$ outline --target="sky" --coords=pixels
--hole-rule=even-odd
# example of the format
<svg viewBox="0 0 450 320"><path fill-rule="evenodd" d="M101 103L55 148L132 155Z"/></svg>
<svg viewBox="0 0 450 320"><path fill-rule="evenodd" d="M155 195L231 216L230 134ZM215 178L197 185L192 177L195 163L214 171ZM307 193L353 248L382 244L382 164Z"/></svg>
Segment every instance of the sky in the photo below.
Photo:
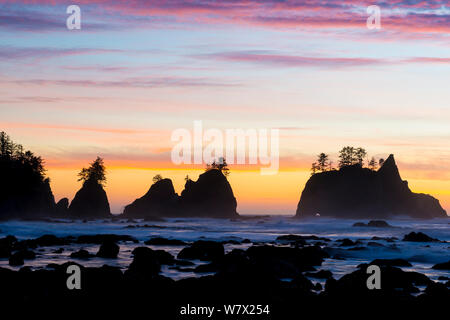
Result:
<svg viewBox="0 0 450 320"><path fill-rule="evenodd" d="M194 181L203 171L204 165L174 164L170 154L175 144L170 137L176 129L193 130L194 121L202 121L204 129L279 129L279 173L261 176L259 164L230 165L231 173L229 179L238 202L238 212L245 214L294 214L303 187L310 175L311 164L320 152L325 152L337 163L338 151L344 146L364 147L370 157L383 158L394 153L401 174L413 191L432 194L450 212L450 31L450 1L397 0L372 2L343 0L303 1L250 0L244 1L180 0L124 1L118 0L68 1L0 0L0 130L6 131L14 140L44 158L56 201L65 196L72 200L81 183L77 181L77 173L98 155L104 158L108 171L106 188L113 212L120 213L123 207L146 192L156 174L173 179L176 192L181 193L187 173ZM78 5L81 10L81 29L69 30L66 25L68 5ZM367 8L370 4L380 7L381 29L369 29Z"/></svg>

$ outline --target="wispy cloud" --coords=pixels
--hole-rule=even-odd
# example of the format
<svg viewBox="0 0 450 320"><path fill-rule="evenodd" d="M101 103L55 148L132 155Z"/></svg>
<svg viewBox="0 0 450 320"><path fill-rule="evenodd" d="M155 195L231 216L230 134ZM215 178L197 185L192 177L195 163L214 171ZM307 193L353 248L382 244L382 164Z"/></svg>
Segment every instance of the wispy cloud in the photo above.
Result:
<svg viewBox="0 0 450 320"><path fill-rule="evenodd" d="M362 66L380 64L384 64L388 62L380 59L368 58L327 57L316 57L300 56L281 54L263 52L261 53L253 51L243 51L241 52L222 52L205 55L200 56L203 57L207 57L222 60L236 62L249 62L253 63L277 66L294 67L312 66L313 67L345 67Z"/></svg>
<svg viewBox="0 0 450 320"><path fill-rule="evenodd" d="M38 59L70 56L77 55L99 54L112 53L120 53L125 51L117 49L86 48L62 48L40 47L22 47L0 46L0 59L15 59L13 60L21 59L34 58Z"/></svg>
<svg viewBox="0 0 450 320"><path fill-rule="evenodd" d="M142 77L128 78L120 80L74 80L52 79L22 79L16 80L12 79L8 80L0 80L0 83L4 83L22 85L35 85L44 86L48 85L65 86L88 87L107 87L130 88L152 88L175 87L231 87L240 86L240 84L233 82L199 77L193 78L173 76L161 77L153 76L155 77Z"/></svg>
<svg viewBox="0 0 450 320"><path fill-rule="evenodd" d="M76 131L83 131L101 133L124 134L126 135L131 134L142 134L159 133L159 131L153 130L142 130L123 128L107 128L97 127L79 126L67 125L45 124L28 123L18 122L0 122L0 127L5 128L23 128L42 129L46 130L51 129L57 130Z"/></svg>
<svg viewBox="0 0 450 320"><path fill-rule="evenodd" d="M231 62L249 63L267 65L277 67L315 67L336 68L357 67L379 65L397 65L413 63L430 64L450 64L450 58L442 57L421 57L399 58L390 58L350 57L318 57L295 55L291 55L282 53L267 51L237 51L233 52L219 52L208 54L194 56L203 59L207 58Z"/></svg>

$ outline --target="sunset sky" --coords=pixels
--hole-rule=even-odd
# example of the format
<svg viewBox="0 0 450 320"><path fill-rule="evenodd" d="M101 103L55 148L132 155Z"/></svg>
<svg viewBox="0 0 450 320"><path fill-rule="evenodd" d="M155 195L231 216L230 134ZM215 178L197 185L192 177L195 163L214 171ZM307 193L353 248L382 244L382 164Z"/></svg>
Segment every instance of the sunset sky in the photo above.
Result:
<svg viewBox="0 0 450 320"><path fill-rule="evenodd" d="M107 190L113 213L120 213L123 207L147 191L156 173L173 179L177 193L182 192L185 174L196 180L204 165L174 165L169 155L174 146L170 135L178 128L192 129L194 120L202 120L204 128L280 129L280 171L276 175L262 176L258 165L232 165L229 179L238 202L238 212L245 214L293 214L316 155L326 151L337 164L337 151L347 145L364 147L371 156L378 158L394 153L402 176L413 191L429 193L438 198L445 209L450 211L450 1L422 1L400 0L369 2L360 1L192 0L110 1L106 0L52 1L0 1L0 130L6 131L13 139L44 158L56 200L65 197L72 199L79 186L76 173L98 155L104 158L108 171ZM67 5L76 4L81 8L81 30L66 29ZM381 29L369 30L366 25L368 6L374 4L381 7Z"/></svg>

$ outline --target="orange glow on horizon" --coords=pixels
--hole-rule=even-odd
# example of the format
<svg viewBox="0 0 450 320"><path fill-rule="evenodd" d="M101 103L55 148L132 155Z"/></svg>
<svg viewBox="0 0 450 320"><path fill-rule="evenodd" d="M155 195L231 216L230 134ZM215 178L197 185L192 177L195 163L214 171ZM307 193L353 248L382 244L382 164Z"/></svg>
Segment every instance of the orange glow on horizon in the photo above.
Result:
<svg viewBox="0 0 450 320"><path fill-rule="evenodd" d="M280 214L291 215L295 214L296 207L306 182L310 176L310 169L280 170L278 174L266 176L261 175L259 170L237 170L233 168L228 178L238 202L238 212L242 214ZM113 213L121 213L124 206L145 194L151 186L153 176L160 173L163 177L172 179L176 193L180 194L184 187L186 174L195 181L205 169L169 168L144 168L115 167L107 167L107 182L106 189ZM76 180L79 169L67 168L49 168L47 173L51 180L51 187L57 201L63 197L68 197L70 201L82 184ZM409 185L413 192L427 193L439 199L442 206L449 212L450 204L450 182L444 181L409 179Z"/></svg>

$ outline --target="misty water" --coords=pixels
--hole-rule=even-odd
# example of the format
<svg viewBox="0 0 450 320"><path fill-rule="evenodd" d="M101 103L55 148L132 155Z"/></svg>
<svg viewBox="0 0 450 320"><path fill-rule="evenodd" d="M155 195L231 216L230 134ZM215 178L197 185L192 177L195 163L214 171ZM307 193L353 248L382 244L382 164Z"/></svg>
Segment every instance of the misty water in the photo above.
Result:
<svg viewBox="0 0 450 320"><path fill-rule="evenodd" d="M278 217L260 217L244 220L197 219L168 219L164 221L151 221L103 220L83 222L79 221L11 221L0 223L0 237L14 234L19 240L36 238L45 234L52 234L58 236L75 236L91 234L116 234L135 236L139 243L120 243L120 252L117 259L92 258L87 260L69 258L71 253L82 248L95 255L100 245L90 244L75 244L53 247L44 247L35 249L36 259L25 261L25 265L34 268L46 268L49 263L63 263L67 261L74 261L85 266L99 267L105 264L126 269L132 261L132 250L139 246L145 246L144 241L154 237L161 237L189 242L201 239L220 241L249 239L255 244L271 243L282 244L275 241L278 236L290 234L303 235L314 235L332 240L318 244L330 248L330 258L326 259L318 270L330 270L336 279L345 274L354 271L357 265L369 262L377 258L403 258L411 263L413 267L401 268L406 271L418 271L437 281L440 276L450 277L450 272L446 270L435 270L431 268L434 264L450 260L450 224L448 219L416 220L386 220L394 228L353 227L354 222L369 222L364 220L329 219L323 218L311 220L297 220L290 217L280 216ZM402 242L403 236L413 231L421 232L445 242ZM190 271L181 271L165 265L162 270L162 274L176 279L187 277L196 277L204 275ZM344 238L361 241L358 246L364 249L348 250L353 247L340 247L336 240ZM176 256L184 246L147 246L156 249L162 249ZM224 244L227 253L235 248L247 249L252 243ZM8 259L0 259L0 267L9 268L16 270L22 268L9 266ZM394 241L382 240L372 240L372 237L388 238L393 237L399 239ZM61 253L53 252L60 248L65 250ZM197 265L206 262L194 261Z"/></svg>

